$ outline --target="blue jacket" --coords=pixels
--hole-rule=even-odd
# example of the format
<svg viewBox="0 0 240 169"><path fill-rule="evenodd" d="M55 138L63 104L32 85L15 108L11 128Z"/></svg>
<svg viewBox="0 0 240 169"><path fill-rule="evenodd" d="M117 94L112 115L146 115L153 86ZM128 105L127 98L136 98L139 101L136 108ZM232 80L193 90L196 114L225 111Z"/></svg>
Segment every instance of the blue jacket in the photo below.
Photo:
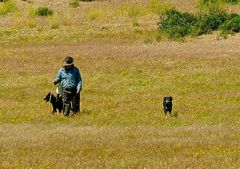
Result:
<svg viewBox="0 0 240 169"><path fill-rule="evenodd" d="M69 70L69 71L64 68L65 67L60 68L60 70L59 70L57 75L55 79L56 82L61 83L61 84L63 88L63 89L70 88L70 89L74 88L78 89L82 89L82 80L80 72L77 67L74 66L73 68Z"/></svg>

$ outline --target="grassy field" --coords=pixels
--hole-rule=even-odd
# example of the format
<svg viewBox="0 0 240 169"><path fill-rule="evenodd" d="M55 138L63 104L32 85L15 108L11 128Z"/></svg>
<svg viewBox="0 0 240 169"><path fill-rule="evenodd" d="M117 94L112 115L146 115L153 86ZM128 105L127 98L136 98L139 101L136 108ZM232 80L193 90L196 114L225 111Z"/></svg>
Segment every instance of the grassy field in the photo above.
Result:
<svg viewBox="0 0 240 169"><path fill-rule="evenodd" d="M179 42L164 40L157 42L155 35L156 24L159 18L154 9L164 9L170 6L175 6L181 10L195 11L196 3L183 0L179 1L169 0L163 7L156 5L158 1L151 1L155 6L149 5L148 1L137 1L127 6L125 1L81 3L78 8L70 9L66 0L58 4L56 0L51 3L51 8L59 13L49 18L39 18L30 15L32 8L42 5L48 5L47 1L32 1L31 3L16 1L16 11L6 15L0 16L0 106L0 168L167 168L210 168L235 169L240 168L240 81L239 77L240 53L239 47L240 35L237 34L226 39L219 39L217 31L213 34ZM52 88L52 82L66 55L74 56L76 65L80 68L83 79L83 90L81 94L81 111L79 115L66 118L61 114L51 115L51 105L42 100ZM167 95L173 96L173 117L165 117L162 109L162 98ZM66 12L65 19L61 19L63 8ZM100 10L109 11L103 14ZM238 11L238 6L232 8ZM53 22L58 24L52 27Z"/></svg>

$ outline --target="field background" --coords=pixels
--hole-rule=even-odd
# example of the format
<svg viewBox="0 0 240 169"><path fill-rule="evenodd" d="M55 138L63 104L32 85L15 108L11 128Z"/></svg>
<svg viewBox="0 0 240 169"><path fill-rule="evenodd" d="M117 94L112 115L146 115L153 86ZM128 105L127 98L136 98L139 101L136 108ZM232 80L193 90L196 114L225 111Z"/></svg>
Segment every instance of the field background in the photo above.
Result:
<svg viewBox="0 0 240 169"><path fill-rule="evenodd" d="M70 8L66 0L60 2L56 0L48 1L33 0L28 2L18 1L13 1L16 8L12 13L0 16L0 168L195 168L224 168L234 169L240 168L240 68L240 35L236 34L225 39L221 38L218 32L196 38L189 38L179 41L172 41L166 39L156 31L159 18L159 12L170 7L174 7L183 11L198 12L198 2L187 0L146 1L142 0L134 1L115 0L86 3L80 3L78 8ZM66 55L74 56L76 65L80 68L83 79L83 90L81 94L81 111L79 115L66 118L60 114L50 115L51 106L42 100L52 88L52 82ZM173 96L173 117L164 117L162 109L162 98L167 95ZM37 17L33 14L34 9L40 6L47 6L55 11L52 17ZM239 12L239 5L225 7L230 11Z"/></svg>

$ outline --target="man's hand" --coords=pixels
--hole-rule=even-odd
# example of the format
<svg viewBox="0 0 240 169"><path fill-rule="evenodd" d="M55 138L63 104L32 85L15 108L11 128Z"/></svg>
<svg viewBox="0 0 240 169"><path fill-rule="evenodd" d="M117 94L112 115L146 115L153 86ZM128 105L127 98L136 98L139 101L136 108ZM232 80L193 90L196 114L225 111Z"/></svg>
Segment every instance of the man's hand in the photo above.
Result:
<svg viewBox="0 0 240 169"><path fill-rule="evenodd" d="M79 94L81 91L81 89L77 89L76 93Z"/></svg>
<svg viewBox="0 0 240 169"><path fill-rule="evenodd" d="M59 83L56 81L53 82L54 86L55 85Z"/></svg>

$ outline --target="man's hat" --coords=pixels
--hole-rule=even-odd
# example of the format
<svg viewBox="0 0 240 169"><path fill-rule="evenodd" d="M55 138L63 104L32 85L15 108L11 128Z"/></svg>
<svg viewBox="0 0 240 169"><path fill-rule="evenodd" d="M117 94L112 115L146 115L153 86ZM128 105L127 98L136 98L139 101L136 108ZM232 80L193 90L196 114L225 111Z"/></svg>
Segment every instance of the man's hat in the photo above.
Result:
<svg viewBox="0 0 240 169"><path fill-rule="evenodd" d="M68 66L73 65L73 58L71 56L67 56L64 60L64 66Z"/></svg>

